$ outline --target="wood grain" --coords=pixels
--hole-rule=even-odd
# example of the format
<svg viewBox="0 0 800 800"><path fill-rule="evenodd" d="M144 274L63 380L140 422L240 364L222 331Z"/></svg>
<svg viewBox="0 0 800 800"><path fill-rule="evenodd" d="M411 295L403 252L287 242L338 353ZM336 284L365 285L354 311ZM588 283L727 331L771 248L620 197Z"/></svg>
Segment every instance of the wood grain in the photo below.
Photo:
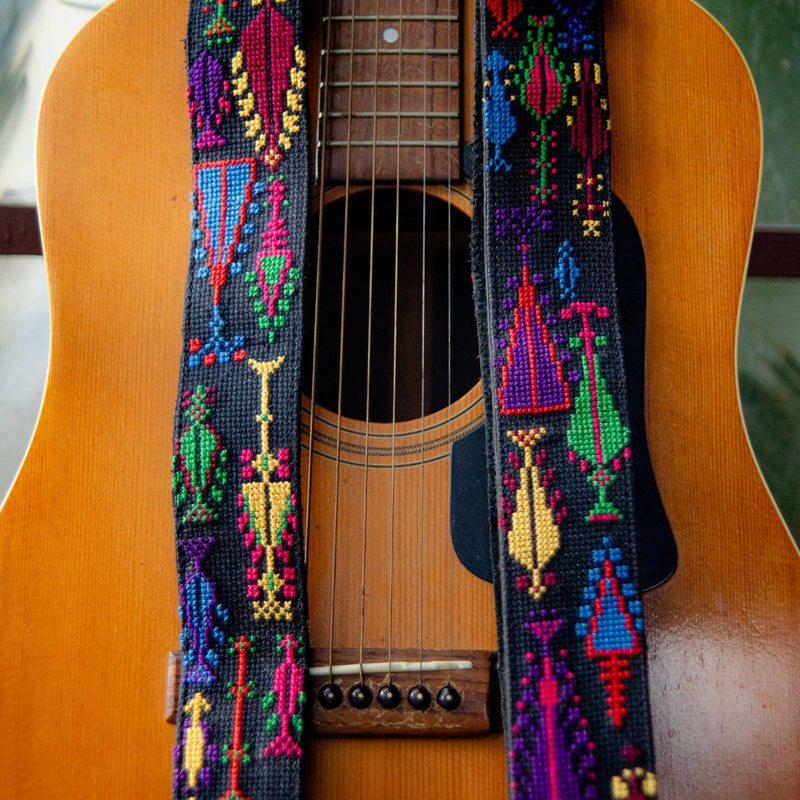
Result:
<svg viewBox="0 0 800 800"><path fill-rule="evenodd" d="M184 3L162 4L156 11L139 0L116 0L80 33L54 71L43 103L38 156L42 230L51 290L53 344L44 409L26 462L0 517L0 654L0 726L8 743L0 772L0 797L169 797L174 729L163 720L167 652L178 644L178 625L170 495L171 426L179 363L182 297L188 251L191 159L183 73ZM799 797L800 664L800 562L761 482L740 422L735 376L736 321L759 178L758 107L739 54L719 28L692 2L611 0L607 4L616 191L631 209L643 239L649 274L647 411L651 454L681 554L678 574L646 599L652 702L662 799ZM308 797L437 800L504 797L504 758L499 736L465 742L376 740L329 739L310 746Z"/></svg>

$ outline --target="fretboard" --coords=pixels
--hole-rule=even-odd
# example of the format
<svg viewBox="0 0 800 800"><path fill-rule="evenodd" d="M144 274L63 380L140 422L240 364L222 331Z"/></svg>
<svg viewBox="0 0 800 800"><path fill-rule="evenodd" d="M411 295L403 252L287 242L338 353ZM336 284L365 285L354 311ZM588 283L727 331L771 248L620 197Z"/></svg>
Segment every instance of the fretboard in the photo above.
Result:
<svg viewBox="0 0 800 800"><path fill-rule="evenodd" d="M378 181L411 181L456 179L459 171L459 27L458 0L332 0L327 5L321 64L321 100L319 113L317 167L328 180L343 181L348 173L353 181L371 180L373 173Z"/></svg>

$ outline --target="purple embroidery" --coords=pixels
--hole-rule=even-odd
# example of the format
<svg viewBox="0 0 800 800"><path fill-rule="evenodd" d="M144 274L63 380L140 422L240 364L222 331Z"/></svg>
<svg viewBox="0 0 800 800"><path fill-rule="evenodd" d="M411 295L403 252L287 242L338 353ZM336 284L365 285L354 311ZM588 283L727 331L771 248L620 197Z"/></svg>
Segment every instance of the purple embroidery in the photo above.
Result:
<svg viewBox="0 0 800 800"><path fill-rule="evenodd" d="M214 683L217 679L215 672L219 664L219 656L215 649L225 641L224 633L219 626L228 623L228 612L217 600L215 586L201 569L201 564L214 543L213 536L199 539L180 540L179 544L188 558L193 562L193 569L180 588L180 615L182 624L181 641L184 657L184 683L206 685Z"/></svg>
<svg viewBox="0 0 800 800"><path fill-rule="evenodd" d="M516 283L517 297L512 320L499 319L498 328L508 331L506 351L506 363L501 369L501 385L498 389L501 411L504 415L551 412L570 408L570 390L549 331L548 319L542 307L551 299L545 295L537 302L534 283L541 282L541 276L531 276L529 237L534 229L545 224L545 217L535 208L522 209L499 209L496 215L498 232L506 233L513 232L520 236L521 242L518 247L522 255L523 271L521 285L518 279L508 283L510 289Z"/></svg>
<svg viewBox="0 0 800 800"><path fill-rule="evenodd" d="M228 142L219 132L225 115L230 113L231 105L227 96L230 86L224 78L222 65L205 50L190 67L188 94L190 116L194 121L197 132L194 144L197 149L206 149L223 146Z"/></svg>
<svg viewBox="0 0 800 800"><path fill-rule="evenodd" d="M573 686L573 676L564 662L565 651L553 652L551 642L564 623L554 612L532 611L527 625L538 645L535 652L526 653L528 667L521 681L522 693L515 705L517 715L511 731L513 748L509 754L511 766L511 791L513 800L591 800L597 797L592 749L587 730L587 722L581 715Z"/></svg>

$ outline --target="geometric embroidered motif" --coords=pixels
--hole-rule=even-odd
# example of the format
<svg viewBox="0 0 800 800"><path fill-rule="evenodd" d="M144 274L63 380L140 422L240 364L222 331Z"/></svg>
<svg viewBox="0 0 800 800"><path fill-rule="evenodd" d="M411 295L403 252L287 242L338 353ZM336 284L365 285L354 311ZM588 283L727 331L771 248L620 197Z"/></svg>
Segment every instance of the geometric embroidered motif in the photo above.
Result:
<svg viewBox="0 0 800 800"><path fill-rule="evenodd" d="M244 450L241 455L242 473L239 526L244 535L244 541L251 555L251 566L248 570L247 598L251 600L256 620L292 620L292 602L296 595L295 584L295 569L290 560L298 524L297 515L297 499L293 494L289 464L290 453L282 448L276 456L270 452L269 431L273 418L269 410L269 377L283 365L284 357L267 362L248 361L249 365L261 378L261 411L259 416L261 435L261 452L257 454L252 450Z"/></svg>
<svg viewBox="0 0 800 800"><path fill-rule="evenodd" d="M302 734L303 722L300 711L305 698L303 690L304 680L303 671L296 662L295 655L303 650L302 643L291 634L277 637L277 651L284 654L284 661L275 672L272 689L264 699L263 705L264 709L271 712L266 725L267 733L273 737L265 750L265 755L298 758L303 752L295 739Z"/></svg>
<svg viewBox="0 0 800 800"><path fill-rule="evenodd" d="M581 378L567 439L571 449L570 460L578 462L582 471L587 474L587 481L597 490L598 500L585 519L589 522L610 522L622 519L623 515L607 496L609 487L615 482L622 467L622 460L630 457L630 429L624 425L600 370L596 348L606 345L606 337L598 335L592 328L590 321L592 315L605 320L609 315L608 309L593 302L575 302L562 311L562 319L571 319L575 314L581 318L581 332L570 340L570 346L584 351L581 357Z"/></svg>
<svg viewBox="0 0 800 800"><path fill-rule="evenodd" d="M553 610L530 611L530 620L525 627L532 633L535 646L525 654L526 670L521 680L521 692L515 705L516 717L511 728L512 748L509 754L512 797L528 800L596 800L596 793L593 747L588 735L587 724L579 709L580 698L575 692L572 675L564 660L565 652L554 646L553 642L564 623Z"/></svg>
<svg viewBox="0 0 800 800"><path fill-rule="evenodd" d="M606 687L607 710L615 726L621 727L627 713L625 686L631 675L630 668L631 659L641 654L642 608L635 586L629 582L630 570L623 562L622 550L612 547L611 538L603 537L603 548L594 551L593 560L596 566L588 571L589 584L584 593L585 605L580 608L579 617L582 621L576 625L577 636L586 638L586 652L589 657L598 661L600 669L600 677Z"/></svg>
<svg viewBox="0 0 800 800"><path fill-rule="evenodd" d="M505 486L514 493L514 509L511 514L510 525L506 522L500 526L507 529L508 549L511 556L526 569L527 575L517 579L517 588L526 587L533 598L538 599L546 589L549 581L543 570L560 548L560 535L559 524L564 517L564 508L553 515L554 502L549 501L545 492L546 478L539 472L545 457L543 450L538 453L534 462L534 450L547 432L543 427L530 430L507 431L508 437L521 448L523 455L521 464L518 457L511 463L518 466L517 478L506 477Z"/></svg>
<svg viewBox="0 0 800 800"><path fill-rule="evenodd" d="M501 385L498 390L502 414L541 413L569 409L570 405L569 385L564 376L562 364L558 359L555 345L551 338L544 310L536 300L535 289L530 281L529 266L523 265L522 283L511 278L510 287L516 282L517 300L508 332L509 341L506 350L506 363L501 369Z"/></svg>
<svg viewBox="0 0 800 800"><path fill-rule="evenodd" d="M193 572L189 571L185 580L180 587L180 616L182 624L181 637L184 672L183 681L187 684L209 685L216 682L220 658L217 648L224 644L225 636L222 627L229 622L229 613L217 600L216 587L201 568L201 564L216 540L210 537L179 541L179 545L193 564Z"/></svg>
<svg viewBox="0 0 800 800"><path fill-rule="evenodd" d="M211 778L211 768L207 762L215 762L218 758L218 747L209 743L209 732L207 722L201 718L212 711L212 706L204 697L201 692L197 692L184 707L185 718L180 743L175 749L174 760L176 766L175 781L176 786L182 788L187 796L195 796L200 790L209 786Z"/></svg>
<svg viewBox="0 0 800 800"><path fill-rule="evenodd" d="M181 406L185 409L183 413L189 423L183 430L175 443L173 461L173 486L176 508L180 509L190 504L180 520L184 523L206 523L219 518L219 505L222 501L224 488L227 483L227 472L226 467L228 451L222 447L221 435L210 426L211 407L216 401L216 388L198 385L193 392L186 391Z"/></svg>
<svg viewBox="0 0 800 800"><path fill-rule="evenodd" d="M201 264L196 273L198 279L207 280L212 290L212 311L209 326L212 335L204 342L199 339L192 339L189 344L188 366L223 364L245 358L244 336L237 335L228 340L223 334L224 323L220 309L222 290L227 284L229 274L239 274L242 270L240 257L249 251L249 247L243 240L243 235L253 231L253 225L247 222L247 216L260 213L260 205L252 201L254 192L263 191L263 187L256 185L256 160L248 158L229 162L213 162L196 165L194 169L196 210L193 216L196 226L193 236L195 240L194 258Z"/></svg>

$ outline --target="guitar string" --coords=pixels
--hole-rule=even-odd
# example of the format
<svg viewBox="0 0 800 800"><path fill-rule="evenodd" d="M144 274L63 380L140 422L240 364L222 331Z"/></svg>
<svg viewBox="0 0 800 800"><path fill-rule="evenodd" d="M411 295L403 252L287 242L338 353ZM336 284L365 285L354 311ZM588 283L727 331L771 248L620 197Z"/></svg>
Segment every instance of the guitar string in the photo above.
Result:
<svg viewBox="0 0 800 800"><path fill-rule="evenodd" d="M332 20L333 0L327 0L327 27L324 34L325 39L322 70L322 86L319 97L317 122L319 202L317 225L315 292L311 357L311 381L309 403L308 458L306 474L304 513L304 555L307 573L314 562L309 557L311 546L312 487L313 483L314 448L317 413L317 385L318 351L320 324L322 262L325 207L324 199L326 190L328 153L327 153L330 58L333 24ZM332 660L329 651L328 667L332 669Z"/></svg>
<svg viewBox="0 0 800 800"><path fill-rule="evenodd" d="M446 244L447 249L446 258L447 282L447 324L446 328L447 342L447 408L451 406L453 398L452 393L452 187L452 176L453 160L448 149L447 172L447 199L446 212L447 216L446 227L447 231ZM452 580L453 570L447 570L449 584L447 594L447 620L455 620ZM453 124L451 114L453 110L452 103L452 88L448 88L447 94L448 130L448 141L458 140L449 129ZM447 48L449 52L453 50L452 31L453 25L451 21L447 21ZM452 57L448 55L447 60L447 79L448 87L452 85ZM446 684L450 686L452 679L452 673L448 667ZM448 663L453 660L452 643L453 639L451 636ZM452 14L452 4L448 4L448 13Z"/></svg>
<svg viewBox="0 0 800 800"><path fill-rule="evenodd" d="M353 8L350 15L349 73L347 103L347 140L345 160L345 172L342 263L339 338L339 349L337 395L335 464L333 515L333 523L329 625L329 679L332 683L332 671L338 551L339 529L339 506L341 482L342 448L343 389L344 367L345 323L349 244L350 179L352 148L353 90L355 50L354 44L355 22L355 9Z"/></svg>
<svg viewBox="0 0 800 800"><path fill-rule="evenodd" d="M366 354L365 413L365 422L362 517L360 622L359 650L359 670L363 684L364 646L365 630L368 518L370 433L372 344L375 237L377 144L378 136L377 126L378 120L377 106L378 99L380 0L376 4L374 48L373 116L372 121L370 208L368 286L368 307L366 331L367 350Z"/></svg>
<svg viewBox="0 0 800 800"><path fill-rule="evenodd" d="M425 539L425 420L426 368L426 344L427 324L426 315L427 245L427 170L428 90L428 63L429 57L426 53L423 57L422 150L422 210L421 215L422 235L421 240L420 321L420 466L419 493L419 540L418 544L419 570L418 578L419 584L418 612L419 636L419 684L423 682L422 670L424 633L424 583L425 561L424 555ZM427 47L428 25L428 0L425 0L423 8L424 22L424 42Z"/></svg>
<svg viewBox="0 0 800 800"><path fill-rule="evenodd" d="M397 389L398 343L399 269L400 211L401 120L402 116L402 95L403 31L404 26L403 1L399 1L397 78L396 129L395 168L395 198L393 304L392 319L393 323L392 360L392 407L391 432L390 507L389 543L389 582L388 589L389 601L387 635L387 653L389 665L388 682L392 684L392 663L394 600L394 555L395 521L396 468Z"/></svg>

